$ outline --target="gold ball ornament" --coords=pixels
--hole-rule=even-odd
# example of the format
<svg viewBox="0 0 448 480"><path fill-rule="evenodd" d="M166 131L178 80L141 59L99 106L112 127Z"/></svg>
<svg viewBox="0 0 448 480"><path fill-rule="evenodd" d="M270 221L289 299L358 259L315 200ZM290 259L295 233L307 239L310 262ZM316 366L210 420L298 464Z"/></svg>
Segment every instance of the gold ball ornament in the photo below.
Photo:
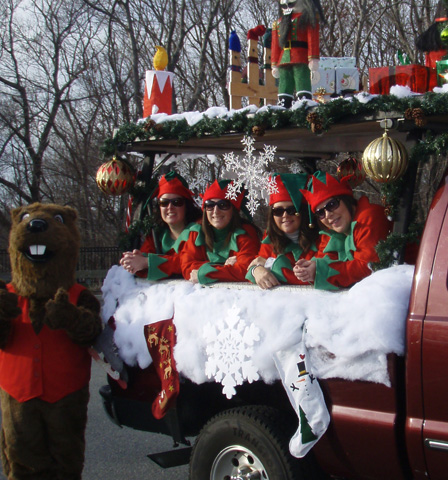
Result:
<svg viewBox="0 0 448 480"><path fill-rule="evenodd" d="M344 160L338 165L337 170L337 175L339 179L346 177L350 177L348 181L349 185L354 188L362 184L366 178L366 174L362 167L362 163L358 161L355 157L350 156Z"/></svg>
<svg viewBox="0 0 448 480"><path fill-rule="evenodd" d="M101 165L98 170L96 176L96 182L101 191L109 195L121 195L130 189L133 185L135 181L135 175L131 166L125 162L124 162L114 157L111 160Z"/></svg>
<svg viewBox="0 0 448 480"><path fill-rule="evenodd" d="M380 183L387 183L395 181L405 173L408 165L408 155L404 145L400 142L393 139L388 136L386 131L383 136L371 142L364 151L362 159L362 166L367 176Z"/></svg>

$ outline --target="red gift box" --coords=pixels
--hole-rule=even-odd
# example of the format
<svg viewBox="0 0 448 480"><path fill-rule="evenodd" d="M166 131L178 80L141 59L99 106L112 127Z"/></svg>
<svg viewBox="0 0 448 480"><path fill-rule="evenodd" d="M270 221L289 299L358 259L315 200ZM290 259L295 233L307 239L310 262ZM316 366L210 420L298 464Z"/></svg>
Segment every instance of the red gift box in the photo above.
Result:
<svg viewBox="0 0 448 480"><path fill-rule="evenodd" d="M412 91L418 93L424 93L432 90L437 84L437 77L436 70L421 65L411 64L391 67L369 68L369 90L371 94L381 94L386 95L390 94L390 88L395 85L409 86Z"/></svg>

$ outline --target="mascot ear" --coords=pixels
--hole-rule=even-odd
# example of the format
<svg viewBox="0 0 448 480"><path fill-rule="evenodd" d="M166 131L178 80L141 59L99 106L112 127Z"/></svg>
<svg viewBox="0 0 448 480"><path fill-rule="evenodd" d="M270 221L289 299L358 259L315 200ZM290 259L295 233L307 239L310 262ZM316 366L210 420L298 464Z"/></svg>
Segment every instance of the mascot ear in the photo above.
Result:
<svg viewBox="0 0 448 480"><path fill-rule="evenodd" d="M64 207L63 208L63 212L66 217L72 221L76 221L78 217L78 213L77 210L71 207L67 206L66 206Z"/></svg>
<svg viewBox="0 0 448 480"><path fill-rule="evenodd" d="M10 212L13 223L17 223L20 218L21 215L24 207L19 207L12 209Z"/></svg>

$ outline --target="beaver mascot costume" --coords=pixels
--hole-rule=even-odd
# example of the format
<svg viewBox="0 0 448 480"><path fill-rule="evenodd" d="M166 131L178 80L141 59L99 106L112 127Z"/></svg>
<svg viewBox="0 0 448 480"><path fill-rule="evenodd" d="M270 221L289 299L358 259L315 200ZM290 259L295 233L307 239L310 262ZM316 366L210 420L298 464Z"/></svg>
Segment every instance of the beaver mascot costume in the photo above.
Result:
<svg viewBox="0 0 448 480"><path fill-rule="evenodd" d="M11 210L12 224L9 240L9 251L12 273L12 283L0 285L0 396L2 416L1 449L3 468L8 480L81 480L84 456L91 359L87 350L101 331L100 304L93 294L74 280L80 243L76 209L59 205L35 203Z"/></svg>

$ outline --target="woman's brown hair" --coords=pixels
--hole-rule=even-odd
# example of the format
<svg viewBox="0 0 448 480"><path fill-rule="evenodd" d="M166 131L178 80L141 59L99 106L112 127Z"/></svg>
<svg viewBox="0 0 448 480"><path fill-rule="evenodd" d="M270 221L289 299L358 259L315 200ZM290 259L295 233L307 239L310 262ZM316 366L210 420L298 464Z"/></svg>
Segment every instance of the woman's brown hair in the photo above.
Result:
<svg viewBox="0 0 448 480"><path fill-rule="evenodd" d="M307 205L302 202L299 213L301 217L301 223L299 229L299 234L298 243L304 253L308 252L312 245L317 240L318 232L316 228L310 228L310 223ZM279 229L275 222L272 212L272 207L269 211L267 226L267 234L272 244L274 253L277 255L282 254L291 240L287 237L283 231Z"/></svg>
<svg viewBox="0 0 448 480"><path fill-rule="evenodd" d="M185 201L186 206L185 217L185 226L200 219L202 214L201 210L196 203L186 197L182 197ZM161 227L165 225L165 223L161 217L160 208L158 204L158 199L154 199L154 222L157 227Z"/></svg>
<svg viewBox="0 0 448 480"><path fill-rule="evenodd" d="M338 199L345 205L349 212L351 216L352 220L356 212L356 208L358 204L358 202L353 196L347 195L343 195L334 197L332 197ZM316 219L319 227L319 229L328 230L319 219Z"/></svg>
<svg viewBox="0 0 448 480"><path fill-rule="evenodd" d="M215 241L214 237L213 228L208 221L206 209L204 207L202 218L202 229L204 233L206 246L208 251L213 251L214 241ZM241 227L244 222L235 207L232 204L232 216L228 225L228 234L226 238L226 245L230 240L231 236L237 229Z"/></svg>

